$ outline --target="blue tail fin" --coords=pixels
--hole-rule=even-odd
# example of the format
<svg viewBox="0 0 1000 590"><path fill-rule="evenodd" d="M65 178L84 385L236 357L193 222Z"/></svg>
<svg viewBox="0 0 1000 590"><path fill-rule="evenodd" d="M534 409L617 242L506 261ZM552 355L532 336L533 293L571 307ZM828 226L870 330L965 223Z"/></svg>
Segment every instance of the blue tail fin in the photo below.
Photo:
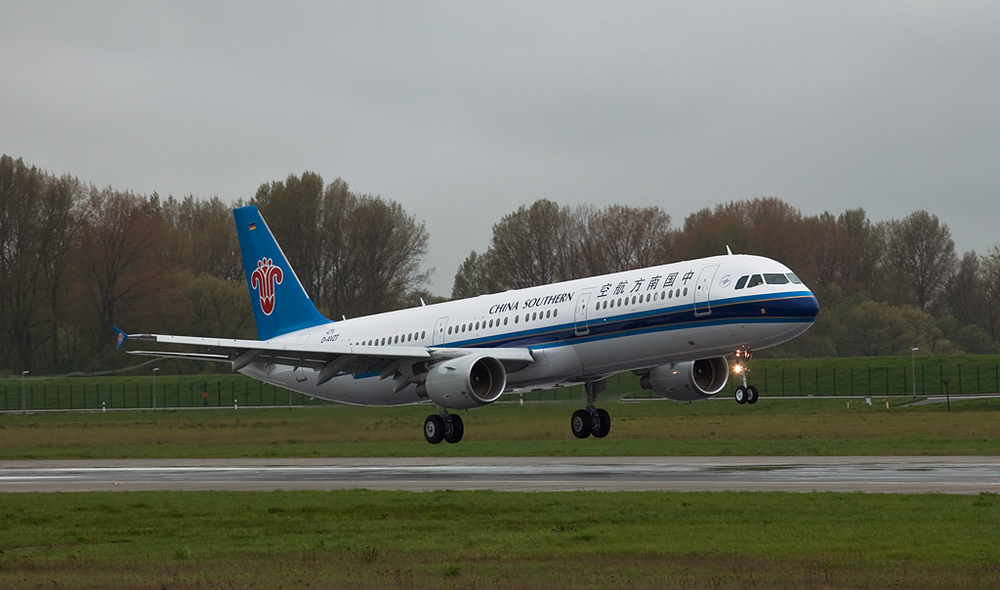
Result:
<svg viewBox="0 0 1000 590"><path fill-rule="evenodd" d="M309 298L256 206L247 206L233 210L239 242L257 328L258 339L265 340L290 332L328 323L328 319L321 315Z"/></svg>

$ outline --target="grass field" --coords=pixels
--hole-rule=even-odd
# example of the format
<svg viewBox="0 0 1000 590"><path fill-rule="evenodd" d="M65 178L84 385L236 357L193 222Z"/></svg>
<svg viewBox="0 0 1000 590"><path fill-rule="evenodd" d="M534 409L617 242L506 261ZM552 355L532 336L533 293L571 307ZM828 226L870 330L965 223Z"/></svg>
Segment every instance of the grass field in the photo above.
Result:
<svg viewBox="0 0 1000 590"><path fill-rule="evenodd" d="M208 492L0 494L0 588L442 588L447 589L518 588L857 589L872 588L983 589L1000 587L1000 496L737 493L545 493L340 491L336 492ZM905 406L911 399L875 397L872 406L846 399L764 399L752 407L721 400L688 404L663 401L620 402L609 396L603 403L615 420L608 439L575 440L569 432L569 415L580 403L509 403L464 413L466 439L459 445L426 445L421 436L422 419L433 407L365 408L326 405L308 408L175 410L0 415L0 459L57 458L522 455L669 455L996 454L1000 449L1000 399L987 399L940 404Z"/></svg>
<svg viewBox="0 0 1000 590"><path fill-rule="evenodd" d="M1000 587L1000 496L684 493L535 493L445 492L423 493L347 491L339 492L209 493L102 493L5 495L0 506L0 587L7 588L480 588L679 588L702 589L840 588L981 589Z"/></svg>
<svg viewBox="0 0 1000 590"><path fill-rule="evenodd" d="M912 400L891 399L887 410L883 398L875 398L871 407L858 400L812 400L765 399L753 406L741 406L729 400L689 403L658 401L605 403L613 418L612 432L606 439L575 440L569 431L569 417L577 405L569 403L500 404L462 414L466 427L466 438L458 445L428 445L422 437L422 420L434 407L426 405L391 408L364 408L334 405L300 408L136 412L0 414L0 459L73 459L128 458L409 456L736 455L993 455L1000 452L1000 399L954 402L950 413L943 403L912 407L892 405Z"/></svg>

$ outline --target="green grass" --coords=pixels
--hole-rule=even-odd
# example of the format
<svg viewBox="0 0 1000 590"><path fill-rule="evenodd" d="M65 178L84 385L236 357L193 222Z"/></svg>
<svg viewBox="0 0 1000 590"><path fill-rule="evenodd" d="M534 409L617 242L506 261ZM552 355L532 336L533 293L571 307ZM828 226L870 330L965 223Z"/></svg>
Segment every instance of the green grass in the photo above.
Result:
<svg viewBox="0 0 1000 590"><path fill-rule="evenodd" d="M191 492L0 494L0 588L422 588L682 588L701 589L858 588L971 589L1000 587L1000 497L989 493L976 496L745 493L548 493L339 491L335 492ZM618 402L629 386L620 382L601 398L615 421L607 440L576 440L569 432L569 416L582 402L500 404L463 414L467 438L459 445L427 445L421 437L422 420L434 407L366 408L331 405L303 408L136 412L0 414L0 459L352 456L790 455L997 454L1000 449L1000 400L989 399L922 406L904 406L912 399L875 397L871 407L858 400L765 398L752 407L721 400L688 404L665 401Z"/></svg>
<svg viewBox="0 0 1000 590"><path fill-rule="evenodd" d="M391 492L345 491L337 492L274 492L6 494L0 507L0 588L302 588L709 588L1000 588L1000 497L986 493L978 496L743 493L601 493Z"/></svg>
<svg viewBox="0 0 1000 590"><path fill-rule="evenodd" d="M695 455L994 455L1000 453L1000 399L954 402L950 413L943 404L910 407L897 405L911 399L891 399L887 410L883 398L875 398L871 407L858 400L812 400L763 399L755 406L741 406L729 400L689 403L662 401L603 403L613 417L612 433L605 439L575 440L569 431L569 417L578 404L560 403L499 404L461 414L466 424L466 437L459 445L429 445L422 440L422 420L434 408L428 405L391 408L369 408L331 405L312 408L137 412L9 414L0 415L0 459L73 459L239 457L454 456Z"/></svg>

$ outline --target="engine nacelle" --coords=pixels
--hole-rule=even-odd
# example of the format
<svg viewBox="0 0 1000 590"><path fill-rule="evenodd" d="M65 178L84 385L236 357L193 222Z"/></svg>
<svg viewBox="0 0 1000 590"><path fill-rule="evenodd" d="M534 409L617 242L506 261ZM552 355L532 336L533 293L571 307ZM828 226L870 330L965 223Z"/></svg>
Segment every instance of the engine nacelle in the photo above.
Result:
<svg viewBox="0 0 1000 590"><path fill-rule="evenodd" d="M440 406L451 409L467 409L479 407L496 401L504 391L506 384L506 371L503 365L498 359L487 356L466 355L439 362L430 367L425 380L418 391Z"/></svg>
<svg viewBox="0 0 1000 590"><path fill-rule="evenodd" d="M709 398L723 389L728 380L729 366L725 356L706 359L661 365L654 368L640 379L640 384L643 389L650 390L663 397L679 401L692 401Z"/></svg>

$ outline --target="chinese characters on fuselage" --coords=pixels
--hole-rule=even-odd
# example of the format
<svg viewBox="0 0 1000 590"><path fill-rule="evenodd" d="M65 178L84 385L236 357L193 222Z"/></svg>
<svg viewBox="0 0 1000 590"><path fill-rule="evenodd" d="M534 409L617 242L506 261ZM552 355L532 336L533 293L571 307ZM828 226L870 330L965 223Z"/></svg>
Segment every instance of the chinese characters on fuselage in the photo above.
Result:
<svg viewBox="0 0 1000 590"><path fill-rule="evenodd" d="M644 291L652 291L674 287L680 272L672 272L664 277L661 275L654 275L647 280L645 277L636 279L621 281L617 284L609 283L602 285L597 296L599 298L611 295L621 295L627 293L636 293ZM694 276L694 271L688 270L681 278L681 283L685 286Z"/></svg>

